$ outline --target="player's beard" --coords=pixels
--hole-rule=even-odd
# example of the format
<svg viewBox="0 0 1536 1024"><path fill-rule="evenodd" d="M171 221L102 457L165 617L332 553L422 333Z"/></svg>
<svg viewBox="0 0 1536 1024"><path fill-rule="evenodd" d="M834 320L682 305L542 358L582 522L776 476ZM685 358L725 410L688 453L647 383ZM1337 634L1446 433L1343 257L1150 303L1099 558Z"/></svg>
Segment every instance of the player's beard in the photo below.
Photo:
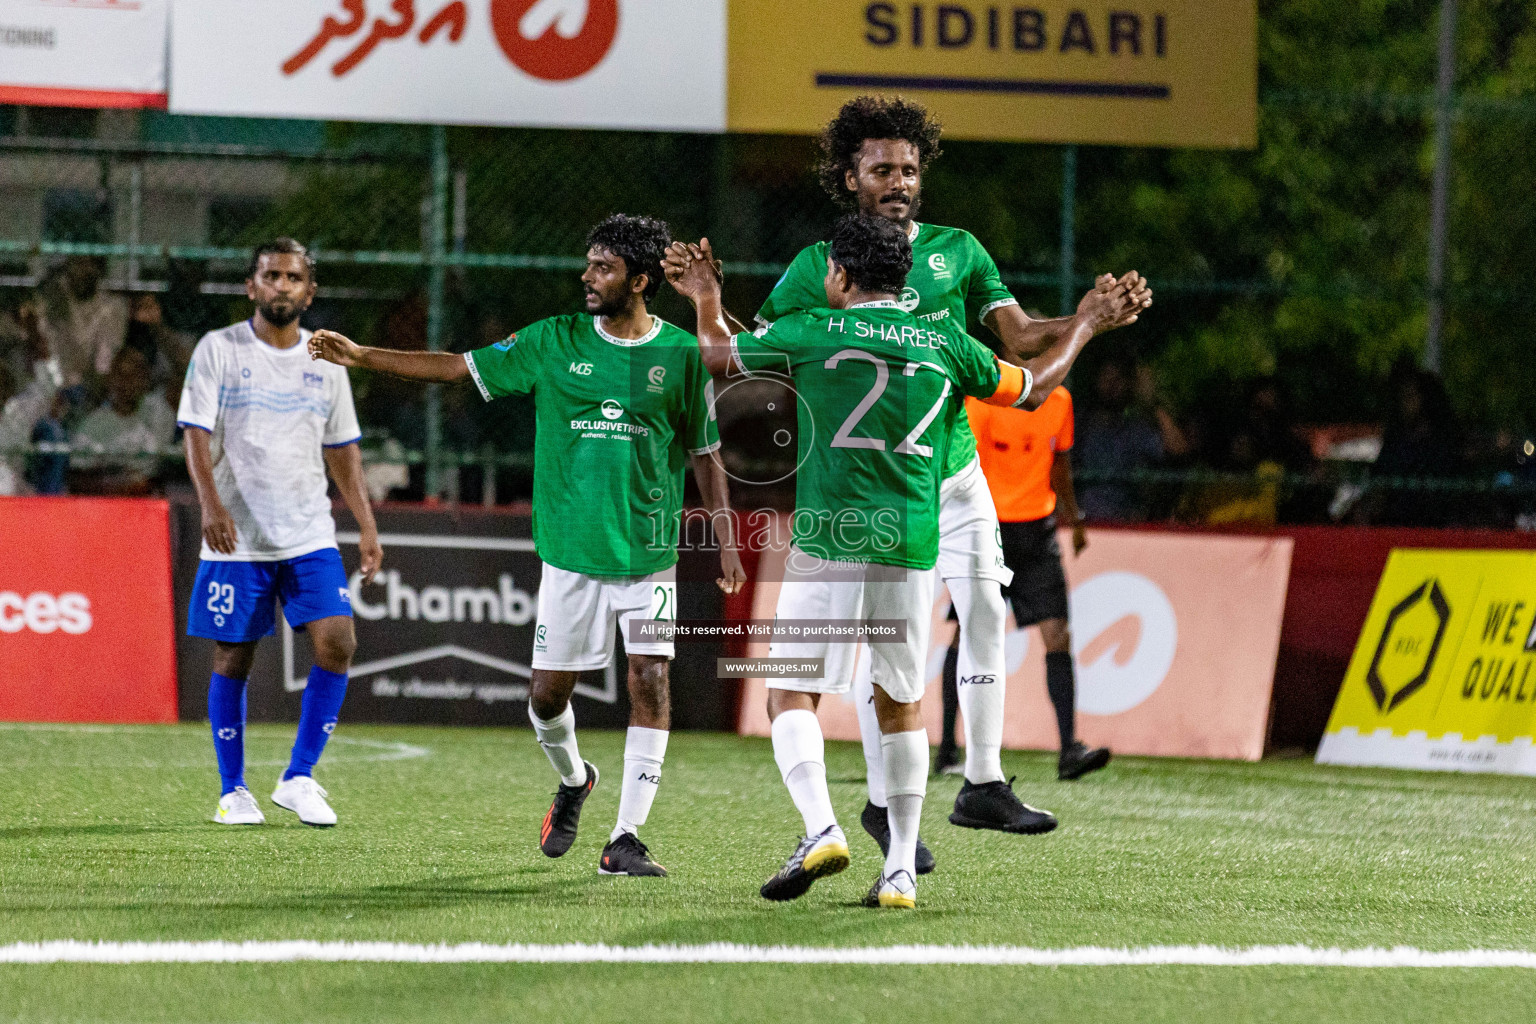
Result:
<svg viewBox="0 0 1536 1024"><path fill-rule="evenodd" d="M922 197L920 192L911 193L887 193L881 196L875 205L874 214L878 216L885 216L881 210L882 204L895 199L904 198L909 200L904 215L896 222L905 225L916 219Z"/></svg>
<svg viewBox="0 0 1536 1024"><path fill-rule="evenodd" d="M607 299L600 293L589 289L586 293L586 298L596 300L595 306L589 301L587 305L588 312L595 317L611 318L624 313L628 307L626 295L622 293Z"/></svg>
<svg viewBox="0 0 1536 1024"><path fill-rule="evenodd" d="M297 304L282 300L271 303L258 305L258 310L266 322L277 328L285 328L296 321L302 313Z"/></svg>

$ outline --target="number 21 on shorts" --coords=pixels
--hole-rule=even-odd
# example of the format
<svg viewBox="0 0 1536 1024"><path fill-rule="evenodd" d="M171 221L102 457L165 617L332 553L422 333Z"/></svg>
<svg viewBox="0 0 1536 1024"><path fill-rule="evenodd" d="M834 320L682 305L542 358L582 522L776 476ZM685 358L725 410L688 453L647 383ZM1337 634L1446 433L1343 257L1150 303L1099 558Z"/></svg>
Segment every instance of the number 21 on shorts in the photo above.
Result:
<svg viewBox="0 0 1536 1024"><path fill-rule="evenodd" d="M657 582L652 585L649 618L653 620L664 620L669 621L675 619L676 586L674 582Z"/></svg>

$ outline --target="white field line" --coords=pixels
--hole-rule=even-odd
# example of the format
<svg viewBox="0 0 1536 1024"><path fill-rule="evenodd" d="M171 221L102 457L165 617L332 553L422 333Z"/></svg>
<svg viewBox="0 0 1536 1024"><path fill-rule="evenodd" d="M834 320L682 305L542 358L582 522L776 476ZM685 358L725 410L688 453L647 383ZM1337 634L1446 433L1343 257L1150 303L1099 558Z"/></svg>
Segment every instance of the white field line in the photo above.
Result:
<svg viewBox="0 0 1536 1024"><path fill-rule="evenodd" d="M1081 947L1052 950L1022 947L913 945L882 947L828 948L723 944L631 947L588 944L494 944L427 945L373 942L260 941L238 942L89 942L62 940L0 946L0 964L270 963L303 961L442 964L447 963L786 964L866 965L1106 966L1315 967L1376 968L1515 968L1536 970L1536 952L1513 950L1426 951L1411 947L1342 949L1294 945L1229 948L1205 945L1128 948Z"/></svg>
<svg viewBox="0 0 1536 1024"><path fill-rule="evenodd" d="M407 743L337 735L331 737L330 743L342 747L358 747L372 752L356 755L332 748L326 763L381 762L431 757L432 749ZM67 767L100 768L170 769L202 768L211 763L206 759L180 762L128 757L116 761L6 760L0 757L0 769L52 768ZM0 723L0 732L57 733L81 735L135 733L164 733L175 726L152 725L54 723ZM268 739L278 735L291 735L294 726L274 723L247 727L247 739ZM277 760L247 759L246 766L250 768L285 766L290 760L285 756Z"/></svg>

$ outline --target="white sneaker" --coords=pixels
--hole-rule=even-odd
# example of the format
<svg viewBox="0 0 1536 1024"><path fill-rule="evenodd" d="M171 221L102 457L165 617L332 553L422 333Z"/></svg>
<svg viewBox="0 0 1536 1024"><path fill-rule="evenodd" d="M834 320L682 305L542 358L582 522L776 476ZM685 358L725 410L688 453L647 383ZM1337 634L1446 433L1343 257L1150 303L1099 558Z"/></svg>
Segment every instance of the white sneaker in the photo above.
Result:
<svg viewBox="0 0 1536 1024"><path fill-rule="evenodd" d="M272 801L278 806L296 813L304 824L319 827L329 827L337 824L337 815L326 801L327 793L311 776L294 776L278 784L271 797Z"/></svg>
<svg viewBox="0 0 1536 1024"><path fill-rule="evenodd" d="M216 812L212 820L220 824L239 825L264 824L265 818L255 799L248 789L241 786L220 798Z"/></svg>
<svg viewBox="0 0 1536 1024"><path fill-rule="evenodd" d="M892 909L915 909L916 905L915 881L908 871L899 870L887 877L883 872L877 878L863 901L865 906Z"/></svg>

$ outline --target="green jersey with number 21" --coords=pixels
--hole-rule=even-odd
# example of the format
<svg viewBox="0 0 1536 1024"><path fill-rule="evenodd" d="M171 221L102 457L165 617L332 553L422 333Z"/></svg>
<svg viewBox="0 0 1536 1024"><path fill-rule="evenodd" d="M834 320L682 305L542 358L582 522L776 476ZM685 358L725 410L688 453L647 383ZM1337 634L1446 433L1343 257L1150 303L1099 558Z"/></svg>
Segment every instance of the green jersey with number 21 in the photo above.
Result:
<svg viewBox="0 0 1536 1024"><path fill-rule="evenodd" d="M533 392L536 416L533 527L536 549L542 560L564 570L605 578L633 577L659 571L676 563L677 532L689 455L711 452L720 446L710 380L693 336L655 317L652 331L637 340L610 336L589 314L559 316L534 323L506 341L465 355L474 381L485 399Z"/></svg>
<svg viewBox="0 0 1536 1024"><path fill-rule="evenodd" d="M993 354L950 322L923 323L892 301L861 304L845 310L818 309L784 316L756 334L739 334L732 340L735 369L752 375L790 378L798 395L798 466L792 533L797 548L827 560L879 563L925 570L935 565L938 548L938 489L957 411L954 395L990 398L1000 390L1001 372ZM1028 371L1023 373L1023 394L1029 393Z"/></svg>
<svg viewBox="0 0 1536 1024"><path fill-rule="evenodd" d="M914 223L913 266L901 297L901 307L929 326L950 321L955 331L965 332L967 303L975 305L980 319L1001 306L1017 304L1015 299L1001 281L997 265L975 237L961 229ZM824 288L828 243L822 241L799 252L756 316L760 324L769 324L791 313L825 307L826 303ZM961 402L943 476L948 477L965 468L975 456L976 444L963 409L963 401L956 399Z"/></svg>

